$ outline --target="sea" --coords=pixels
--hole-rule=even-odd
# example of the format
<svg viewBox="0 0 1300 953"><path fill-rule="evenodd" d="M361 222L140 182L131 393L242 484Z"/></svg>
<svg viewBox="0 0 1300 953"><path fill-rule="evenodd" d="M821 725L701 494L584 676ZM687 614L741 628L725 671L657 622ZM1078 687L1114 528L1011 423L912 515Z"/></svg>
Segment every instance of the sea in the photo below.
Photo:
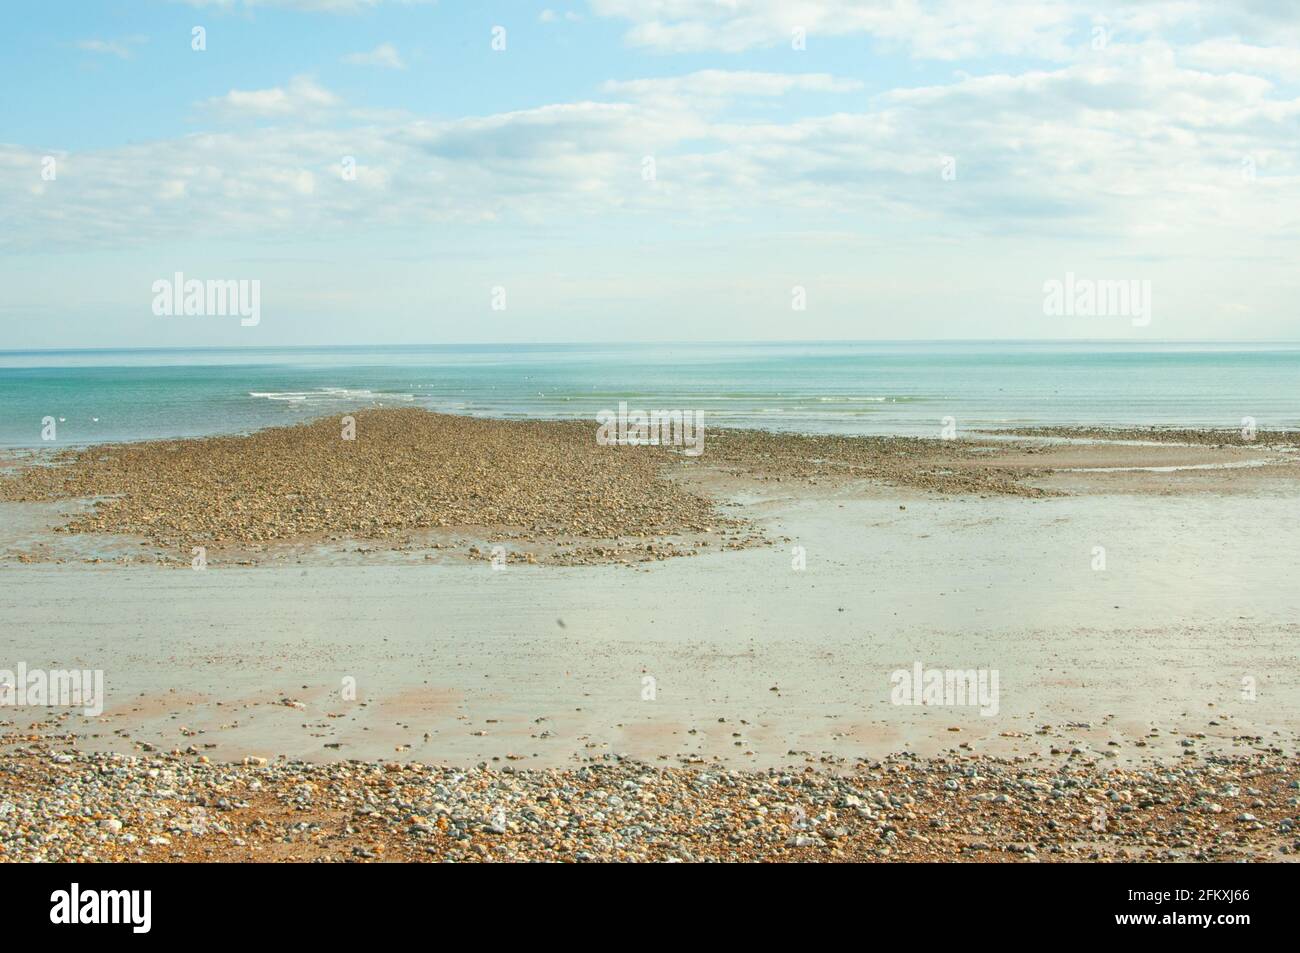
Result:
<svg viewBox="0 0 1300 953"><path fill-rule="evenodd" d="M1247 417L1260 429L1300 429L1300 343L947 341L943 342L818 342L464 345L345 347L0 351L0 447L17 448L239 433L372 407L421 407L440 412L503 418L588 419L625 401L630 410L702 410L706 427L741 427L812 433L936 435L940 432L1050 425L1111 425L1240 428Z"/></svg>

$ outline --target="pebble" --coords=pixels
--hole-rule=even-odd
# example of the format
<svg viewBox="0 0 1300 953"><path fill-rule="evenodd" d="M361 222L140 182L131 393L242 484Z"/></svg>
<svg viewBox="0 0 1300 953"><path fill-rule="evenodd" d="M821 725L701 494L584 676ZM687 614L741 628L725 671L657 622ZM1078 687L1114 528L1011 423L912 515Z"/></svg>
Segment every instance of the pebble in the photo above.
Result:
<svg viewBox="0 0 1300 953"><path fill-rule="evenodd" d="M890 756L881 761L860 761L833 772L811 768L760 771L656 766L611 756L563 769L532 770L356 761L309 763L282 758L208 764L187 756L67 752L65 739L29 735L0 737L0 861L266 860L639 861L800 859L942 861L999 857L1027 861L1109 859L1226 861L1272 858L1295 850L1297 759L1280 754L1209 755L1191 764L1153 763L1130 767L1030 758ZM1224 810L1203 796L1231 784L1250 791L1257 806L1225 827L1202 817ZM1103 824L1095 823L1098 804L1112 806Z"/></svg>

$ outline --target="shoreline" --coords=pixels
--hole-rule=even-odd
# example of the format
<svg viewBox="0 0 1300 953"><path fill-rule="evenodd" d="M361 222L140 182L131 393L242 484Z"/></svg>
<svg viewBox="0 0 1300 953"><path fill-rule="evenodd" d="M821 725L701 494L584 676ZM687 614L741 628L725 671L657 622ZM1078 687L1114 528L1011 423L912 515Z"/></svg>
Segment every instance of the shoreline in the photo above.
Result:
<svg viewBox="0 0 1300 953"><path fill-rule="evenodd" d="M71 487L93 489L104 472L138 497L114 519L123 528L176 500L207 521L218 498L293 516L268 479L286 459L350 519L371 509L409 519L405 493L473 511L513 507L532 522L510 526L380 527L390 535L257 541L244 551L212 547L209 571L187 572L188 554L130 533L54 533L51 527L92 514L76 496L0 504L0 607L12 624L0 640L0 663L105 670L108 705L99 719L0 708L4 750L0 799L26 812L40 787L91 794L95 808L24 820L28 832L46 825L92 859L157 859L179 849L187 859L651 859L1291 859L1300 710L1295 591L1280 552L1295 552L1296 461L1283 448L1020 438L1010 441L724 435L692 461L658 448L597 448L593 427L451 420L418 411L415 441L403 411L358 417L359 432L389 435L348 464L337 444L294 432L93 451ZM891 705L890 672L913 666L1000 671L1001 709L987 719L972 707ZM657 790L647 815L587 811L587 799L619 792ZM519 782L504 835L491 826L498 778ZM573 530L581 519L621 530L603 554ZM770 821L791 810L790 787L815 795L800 806L813 830ZM1116 828L1093 830L1094 806L1133 805ZM672 522L681 511L710 529L691 547ZM888 806L869 818L847 802L879 790ZM229 830L192 834L192 807ZM251 461L246 483L224 486L240 461ZM487 557L494 544L511 553L499 572ZM586 486L594 492L576 510L567 491ZM1092 565L1099 543L1112 561L1106 573ZM200 490L167 475L204 474ZM355 700L340 696L340 680L355 679ZM579 561L554 560L550 539ZM603 839L638 826L645 837ZM694 555L668 559L667 542Z"/></svg>
<svg viewBox="0 0 1300 953"><path fill-rule="evenodd" d="M189 566L198 546L217 563L256 565L261 553L281 549L294 559L312 550L378 547L442 560L454 550L460 557L560 564L636 563L701 553L714 545L730 549L772 544L745 517L730 514L736 498L766 484L839 485L859 483L952 496L1004 495L1037 498L1092 492L1164 492L1164 485L1134 478L1140 473L1174 475L1183 488L1235 492L1222 471L1259 470L1248 478L1295 480L1300 473L1300 434L1264 432L1247 441L1235 432L1158 428L1026 428L973 432L956 439L802 434L722 428L710 432L706 452L693 457L668 447L597 446L594 424L573 421L507 420L403 408L361 411L239 434L16 451L0 454L0 503L24 506L57 535L17 558L22 562L113 561L142 562ZM58 535L102 542L106 552L85 553L86 545L56 545ZM353 437L342 437L339 421L355 421Z"/></svg>
<svg viewBox="0 0 1300 953"><path fill-rule="evenodd" d="M1012 757L1079 749L1116 763L1180 754L1186 740L1199 751L1232 754L1259 742L1294 753L1300 740L1300 657L1294 652L1300 604L1287 564L1274 555L1294 548L1294 486L1278 493L948 497L882 486L748 483L740 509L773 544L642 563L554 566L449 557L431 561L403 551L302 553L249 566L213 565L203 573L155 565L0 564L0 609L12 623L0 641L0 667L105 669L108 700L104 717L77 723L82 745L127 753L197 748L209 757L392 758L560 767L597 754L620 753L652 762L750 767L825 765L902 750L932 757L952 750ZM927 667L1000 670L1002 703L995 718L965 708L891 705L890 673L919 661ZM1108 550L1108 571L1095 571L1096 544ZM647 675L658 685L655 701L642 697ZM341 693L344 678L356 679L351 701ZM797 546L806 550L806 568L793 566ZM1168 474L1138 474L1163 486Z"/></svg>

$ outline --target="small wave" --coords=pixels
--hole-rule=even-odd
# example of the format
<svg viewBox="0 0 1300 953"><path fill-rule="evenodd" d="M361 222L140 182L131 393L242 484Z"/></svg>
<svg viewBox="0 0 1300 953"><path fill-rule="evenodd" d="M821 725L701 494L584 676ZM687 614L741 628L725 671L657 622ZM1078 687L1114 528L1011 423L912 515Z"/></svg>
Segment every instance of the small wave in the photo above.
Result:
<svg viewBox="0 0 1300 953"><path fill-rule="evenodd" d="M289 392L250 392L248 396L277 401L305 401L309 395L305 393Z"/></svg>
<svg viewBox="0 0 1300 953"><path fill-rule="evenodd" d="M838 396L823 396L815 398L818 403L877 403L894 402L895 398L885 396L877 397L860 397Z"/></svg>
<svg viewBox="0 0 1300 953"><path fill-rule="evenodd" d="M1224 470L1256 468L1266 466L1274 461L1256 459L1252 460L1215 463L1156 466L1079 467L1058 468L1056 472L1101 473L1140 472L1167 473L1196 470ZM1155 446L1160 444L1149 444Z"/></svg>
<svg viewBox="0 0 1300 953"><path fill-rule="evenodd" d="M415 401L415 395L408 393L385 393L363 388L355 389L335 387L327 387L311 391L261 392L248 392L249 397L268 400L301 403L322 403L344 401L352 402L361 401Z"/></svg>

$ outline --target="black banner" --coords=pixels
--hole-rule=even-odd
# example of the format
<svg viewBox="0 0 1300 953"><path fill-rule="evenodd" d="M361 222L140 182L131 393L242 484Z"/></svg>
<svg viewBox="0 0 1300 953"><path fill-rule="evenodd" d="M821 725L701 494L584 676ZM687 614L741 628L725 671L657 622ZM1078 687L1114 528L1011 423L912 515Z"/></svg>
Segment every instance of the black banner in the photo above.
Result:
<svg viewBox="0 0 1300 953"><path fill-rule="evenodd" d="M23 936L39 930L84 939L97 932L132 941L192 937L207 924L246 924L261 938L373 938L377 918L391 925L409 918L413 923L454 896L458 911L466 902L489 913L509 909L511 920L532 916L537 924L555 923L578 897L583 911L633 911L641 876L666 878L653 886L683 898L684 908L670 903L661 912L673 918L689 907L691 920L731 927L760 923L781 909L800 918L816 910L829 913L826 896L859 897L844 911L853 924L896 931L910 924L922 943L931 929L948 938L965 923L974 931L1039 928L1070 937L1132 933L1186 937L1197 932L1226 942L1262 925L1276 929L1288 919L1282 908L1294 887L1283 865L863 865L855 869L683 870L605 872L594 881L582 867L508 872L446 865L209 865L15 865L0 868L11 925ZM729 902L684 902L690 891L731 887L766 899L732 908ZM652 922L658 911L645 911L637 916Z"/></svg>

